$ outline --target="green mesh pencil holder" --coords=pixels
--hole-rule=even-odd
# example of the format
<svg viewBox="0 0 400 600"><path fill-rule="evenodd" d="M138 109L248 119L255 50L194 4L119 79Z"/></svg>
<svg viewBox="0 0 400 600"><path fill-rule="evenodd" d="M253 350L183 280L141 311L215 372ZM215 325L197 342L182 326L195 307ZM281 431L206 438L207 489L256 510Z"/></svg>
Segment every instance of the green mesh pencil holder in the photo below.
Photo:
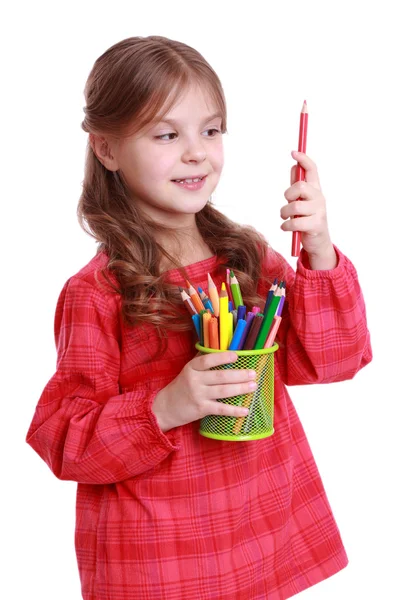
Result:
<svg viewBox="0 0 400 600"><path fill-rule="evenodd" d="M274 418L274 353L279 347L276 342L272 347L258 350L252 350L234 351L239 357L236 362L214 367L210 370L235 369L250 369L256 371L256 378L257 388L254 392L217 400L231 405L247 407L249 411L246 417L233 417L222 415L209 415L201 419L199 433L206 437L219 440L232 441L247 441L261 439L271 436L274 432L273 422ZM196 348L202 354L216 353L223 351L206 348L197 343Z"/></svg>

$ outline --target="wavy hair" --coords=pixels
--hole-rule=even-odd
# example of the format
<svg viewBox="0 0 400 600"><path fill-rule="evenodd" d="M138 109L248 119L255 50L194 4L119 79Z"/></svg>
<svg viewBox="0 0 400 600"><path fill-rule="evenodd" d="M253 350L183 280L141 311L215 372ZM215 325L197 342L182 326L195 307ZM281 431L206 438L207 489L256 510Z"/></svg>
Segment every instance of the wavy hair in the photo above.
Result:
<svg viewBox="0 0 400 600"><path fill-rule="evenodd" d="M156 327L160 338L164 337L167 329L183 331L193 329L192 321L184 308L178 289L164 281L164 275L160 270L160 262L163 256L188 279L184 267L156 241L160 233L174 234L172 230L152 221L140 212L132 201L128 189L119 173L110 171L98 160L88 140L82 193L78 204L78 217L81 227L99 242L98 251L105 251L109 262L103 273L108 282L122 296L122 315L127 324L149 323ZM127 136L139 132L156 118L160 120L171 108L185 89L192 83L201 84L222 114L222 134L227 132L225 97L220 80L215 72L199 52L186 44L161 36L129 37L112 46L95 61L84 90L86 105L82 127L85 132L100 135ZM266 300L257 295L256 290L261 274L261 267L269 247L263 236L252 227L239 225L214 208L211 197L205 207L195 215L198 230L208 247L221 261L220 270L233 269L240 282L243 299L247 306L258 305Z"/></svg>

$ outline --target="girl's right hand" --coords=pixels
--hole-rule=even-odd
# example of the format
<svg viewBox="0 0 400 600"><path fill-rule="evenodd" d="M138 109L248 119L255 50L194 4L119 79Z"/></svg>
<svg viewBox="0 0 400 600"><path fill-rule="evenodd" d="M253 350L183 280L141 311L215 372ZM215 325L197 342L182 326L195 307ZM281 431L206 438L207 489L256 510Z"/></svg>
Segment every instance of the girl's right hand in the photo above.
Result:
<svg viewBox="0 0 400 600"><path fill-rule="evenodd" d="M178 376L157 394L153 403L152 410L156 417L161 430L165 432L171 429L197 420L209 415L223 415L237 417L246 416L249 409L238 406L233 406L217 401L217 399L255 392L256 386L256 372L243 369L209 370L213 367L235 362L239 356L234 352L228 351L197 356L187 363Z"/></svg>

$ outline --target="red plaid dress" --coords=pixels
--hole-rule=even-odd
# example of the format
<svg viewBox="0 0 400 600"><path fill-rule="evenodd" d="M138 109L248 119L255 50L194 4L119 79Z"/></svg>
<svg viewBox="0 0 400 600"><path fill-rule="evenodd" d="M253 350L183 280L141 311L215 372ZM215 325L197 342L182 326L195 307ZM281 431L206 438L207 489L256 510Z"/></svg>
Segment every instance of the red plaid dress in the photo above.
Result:
<svg viewBox="0 0 400 600"><path fill-rule="evenodd" d="M287 296L277 340L282 344L275 356L275 434L263 440L248 442L222 442L198 435L199 421L162 433L152 412L152 402L157 392L167 385L196 354L191 333L170 332L167 351L156 360L153 355L158 340L152 327L127 328L121 321L119 296L99 285L96 276L108 259L101 252L65 284L58 301L55 319L55 333L58 355L56 372L47 384L38 403L26 439L59 479L78 481L75 543L84 600L284 600L345 568L348 561L315 461L286 386L349 380L372 359L364 302L354 265L335 247L339 262L334 270L311 271L303 249L295 272L280 254L270 250L263 271L287 281ZM226 275L218 269L219 261L213 257L186 267L192 284L206 289L208 271L219 288ZM169 281L185 286L182 275L175 269L168 272ZM269 289L260 280L259 290L265 297Z"/></svg>

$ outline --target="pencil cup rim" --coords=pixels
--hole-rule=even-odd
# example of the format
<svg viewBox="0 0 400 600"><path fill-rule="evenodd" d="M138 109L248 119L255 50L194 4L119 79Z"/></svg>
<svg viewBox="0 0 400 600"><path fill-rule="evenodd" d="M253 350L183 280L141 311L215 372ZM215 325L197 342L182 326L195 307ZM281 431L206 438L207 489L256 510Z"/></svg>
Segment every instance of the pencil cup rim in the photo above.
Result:
<svg viewBox="0 0 400 600"><path fill-rule="evenodd" d="M273 346L269 348L264 348L256 350L232 350L229 352L233 352L240 356L255 356L273 353L279 348L279 345L276 341ZM224 350L220 350L208 348L201 346L198 341L195 345L197 350L203 353L216 353L227 352Z"/></svg>

